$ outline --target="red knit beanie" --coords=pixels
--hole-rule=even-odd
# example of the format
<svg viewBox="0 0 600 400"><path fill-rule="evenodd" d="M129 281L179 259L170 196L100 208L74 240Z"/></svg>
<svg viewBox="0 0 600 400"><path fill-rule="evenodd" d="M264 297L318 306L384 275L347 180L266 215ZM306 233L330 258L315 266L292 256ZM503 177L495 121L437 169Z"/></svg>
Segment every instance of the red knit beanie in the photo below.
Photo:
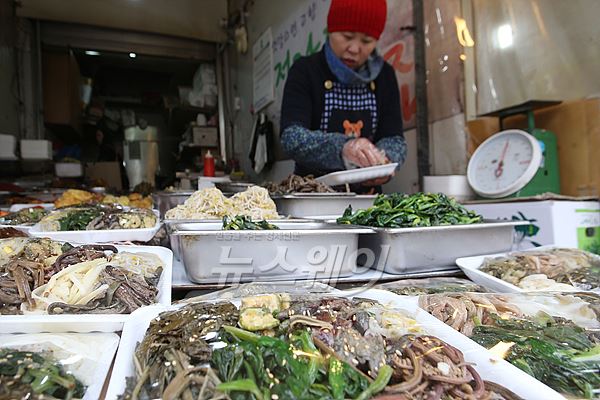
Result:
<svg viewBox="0 0 600 400"><path fill-rule="evenodd" d="M387 9L386 0L332 0L327 19L328 28L328 32L336 32L343 31L364 33L378 40L384 28L386 19Z"/></svg>

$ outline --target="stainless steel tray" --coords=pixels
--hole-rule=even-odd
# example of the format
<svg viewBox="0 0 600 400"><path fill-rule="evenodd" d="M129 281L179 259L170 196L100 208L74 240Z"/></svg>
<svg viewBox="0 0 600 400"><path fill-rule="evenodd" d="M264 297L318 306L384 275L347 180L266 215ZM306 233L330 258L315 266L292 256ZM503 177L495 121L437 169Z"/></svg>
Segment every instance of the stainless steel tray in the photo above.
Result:
<svg viewBox="0 0 600 400"><path fill-rule="evenodd" d="M224 282L234 280L329 279L333 276L343 277L351 275L356 269L359 235L372 233L372 229L334 225L315 221L272 221L281 229L277 230L247 231L222 231L220 222L190 223L183 223L172 225L171 237L179 239L177 244L179 253L189 279L194 282L202 282L210 279Z"/></svg>
<svg viewBox="0 0 600 400"><path fill-rule="evenodd" d="M338 193L326 193L324 194L298 194L273 197L279 213L299 218L323 219L330 219L340 217L350 204L354 210L367 208L372 206L377 195L362 195Z"/></svg>
<svg viewBox="0 0 600 400"><path fill-rule="evenodd" d="M486 221L480 224L409 228L372 228L375 233L371 235L361 235L359 245L362 250L367 252L359 261L366 257L369 263L382 267L385 272L393 274L404 274L433 271L449 265L454 265L457 258L482 254L492 254L511 250L516 236L514 227L530 224L526 221L503 222L495 221Z"/></svg>
<svg viewBox="0 0 600 400"><path fill-rule="evenodd" d="M195 191L184 191L168 192L162 191L164 192L157 192L152 194L152 198L154 202L155 208L159 210L160 218L163 219L167 211L179 205L184 203Z"/></svg>

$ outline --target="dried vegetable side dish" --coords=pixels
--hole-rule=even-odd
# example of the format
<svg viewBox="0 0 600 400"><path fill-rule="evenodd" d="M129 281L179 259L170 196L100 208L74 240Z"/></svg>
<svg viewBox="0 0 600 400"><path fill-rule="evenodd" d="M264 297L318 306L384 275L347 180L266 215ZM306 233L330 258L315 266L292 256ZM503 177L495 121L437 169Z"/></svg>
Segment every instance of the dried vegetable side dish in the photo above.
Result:
<svg viewBox="0 0 600 400"><path fill-rule="evenodd" d="M371 399L514 399L519 398L500 386L483 381L475 367L466 362L460 351L439 339L426 334L417 321L398 310L387 308L373 300L307 296L297 299L285 294L271 294L242 298L240 308L229 302L207 303L192 303L175 310L163 312L151 322L142 341L138 343L134 355L135 377L127 378L127 386L120 399L151 399L158 398L181 399Z"/></svg>
<svg viewBox="0 0 600 400"><path fill-rule="evenodd" d="M438 277L436 278L412 279L404 279L375 285L374 288L388 291L400 295L414 296L424 294L430 294L450 292L487 292L486 288L466 279L450 277Z"/></svg>
<svg viewBox="0 0 600 400"><path fill-rule="evenodd" d="M337 219L338 224L350 224L386 228L423 227L451 225L459 225L479 223L483 221L482 217L458 204L456 200L443 194L419 193L410 195L397 193L386 195L379 195L375 200L372 207L353 211L350 206L345 210L343 216Z"/></svg>
<svg viewBox="0 0 600 400"><path fill-rule="evenodd" d="M515 252L503 257L489 258L485 259L479 270L526 290L534 291L539 290L565 291L588 290L600 290L600 256L578 249L555 248L550 250Z"/></svg>
<svg viewBox="0 0 600 400"><path fill-rule="evenodd" d="M243 192L237 193L229 198L224 196L222 192L216 188L208 188L197 191L190 196L184 203L166 212L165 219L173 220L190 219L221 219L226 216L244 215L256 220L271 219L279 219L276 206L266 189L256 186L252 186Z"/></svg>
<svg viewBox="0 0 600 400"><path fill-rule="evenodd" d="M43 238L14 238L0 240L0 314L43 313L53 314L72 313L108 313L112 314L129 313L142 306L155 303L158 292L157 286L164 266L160 258L152 254L120 252L112 245L86 245L75 247Z"/></svg>
<svg viewBox="0 0 600 400"><path fill-rule="evenodd" d="M48 211L41 207L31 207L29 208L25 208L16 212L10 213L1 217L0 220L0 225L5 225L16 226L20 225L27 226L31 226L39 222L42 218L48 214Z"/></svg>
<svg viewBox="0 0 600 400"><path fill-rule="evenodd" d="M155 226L157 222L157 217L151 210L139 208L126 210L109 206L79 206L77 207L68 207L54 211L45 217L40 222L40 229L47 232L58 231L106 230L121 229L138 229L151 228Z"/></svg>
<svg viewBox="0 0 600 400"><path fill-rule="evenodd" d="M273 195L285 195L297 193L337 193L334 189L314 179L314 176L310 175L304 177L292 174L279 183L268 182L262 185Z"/></svg>
<svg viewBox="0 0 600 400"><path fill-rule="evenodd" d="M419 300L420 306L434 316L488 349L493 353L501 356L514 365L559 392L569 397L592 399L600 397L600 337L598 330L600 324L592 308L586 303L575 296L559 295L551 308L547 308L549 312L538 311L543 308L543 303L522 302L529 312L524 312L519 302L510 296L469 293L447 293L421 296ZM568 315L579 320L579 324L563 316ZM557 317L561 307L566 307L566 311ZM595 328L586 329L583 324L591 325Z"/></svg>

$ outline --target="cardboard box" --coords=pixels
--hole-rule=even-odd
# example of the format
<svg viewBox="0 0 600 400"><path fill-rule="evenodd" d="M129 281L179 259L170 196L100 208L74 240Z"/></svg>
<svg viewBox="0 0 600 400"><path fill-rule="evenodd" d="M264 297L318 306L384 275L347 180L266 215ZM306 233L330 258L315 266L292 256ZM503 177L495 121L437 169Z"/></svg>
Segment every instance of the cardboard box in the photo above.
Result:
<svg viewBox="0 0 600 400"><path fill-rule="evenodd" d="M572 196L593 196L598 197L600 193L600 158L595 154L600 145L600 98L567 102L535 112L535 121L536 127L549 130L555 133L557 137L560 175L561 179L561 194ZM469 121L467 125L470 137L469 144L470 154L480 144L491 135L499 131L498 119L490 117ZM504 129L525 129L527 125L525 116L515 116L504 119Z"/></svg>
<svg viewBox="0 0 600 400"><path fill-rule="evenodd" d="M100 180L105 182L106 187L113 188L120 191L123 187L122 184L121 171L119 162L113 161L115 162L105 162L87 163L85 171L85 177L89 180Z"/></svg>
<svg viewBox="0 0 600 400"><path fill-rule="evenodd" d="M193 143L200 146L207 147L217 147L219 138L218 137L218 132L216 127L198 126L192 126L193 139Z"/></svg>
<svg viewBox="0 0 600 400"><path fill-rule="evenodd" d="M544 245L554 245L584 249L600 254L600 201L567 201L547 200L545 201L533 201L494 203L466 204L467 208L480 214L486 219L525 220L531 221L532 225L516 228L522 239L519 243L519 250Z"/></svg>

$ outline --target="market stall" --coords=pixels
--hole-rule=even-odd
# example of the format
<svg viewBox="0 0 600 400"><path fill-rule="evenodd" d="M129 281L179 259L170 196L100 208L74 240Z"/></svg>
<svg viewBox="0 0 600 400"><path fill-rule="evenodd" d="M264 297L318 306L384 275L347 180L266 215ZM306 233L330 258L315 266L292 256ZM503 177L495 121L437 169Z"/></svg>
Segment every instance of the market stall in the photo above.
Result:
<svg viewBox="0 0 600 400"><path fill-rule="evenodd" d="M598 64L597 0L585 0L565 7L562 0L533 1L313 0L153 1L23 0L0 3L0 232L0 399L171 400L215 399L230 400L535 400L600 399L600 177L596 152L600 144Z"/></svg>

